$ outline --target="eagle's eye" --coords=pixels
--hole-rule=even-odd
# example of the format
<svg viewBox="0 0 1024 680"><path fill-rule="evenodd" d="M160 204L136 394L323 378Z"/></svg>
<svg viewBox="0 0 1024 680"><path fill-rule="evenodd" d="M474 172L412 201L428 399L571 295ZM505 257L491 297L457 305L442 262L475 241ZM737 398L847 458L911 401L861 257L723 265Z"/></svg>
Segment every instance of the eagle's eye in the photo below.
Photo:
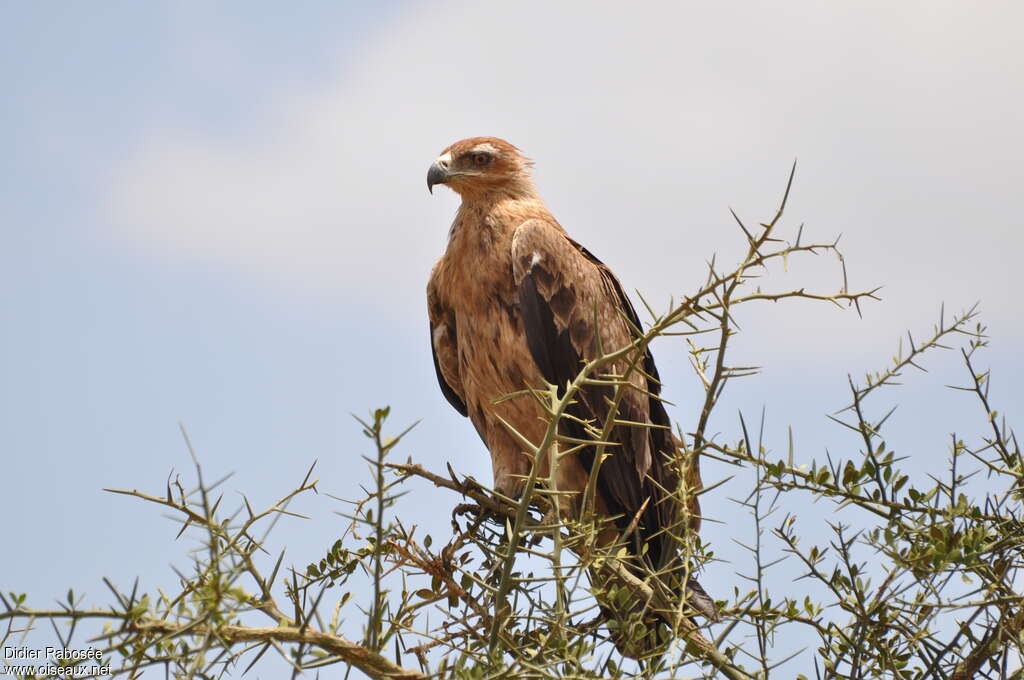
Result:
<svg viewBox="0 0 1024 680"><path fill-rule="evenodd" d="M483 167L487 165L491 162L492 158L491 154L482 151L471 153L471 161L475 167Z"/></svg>

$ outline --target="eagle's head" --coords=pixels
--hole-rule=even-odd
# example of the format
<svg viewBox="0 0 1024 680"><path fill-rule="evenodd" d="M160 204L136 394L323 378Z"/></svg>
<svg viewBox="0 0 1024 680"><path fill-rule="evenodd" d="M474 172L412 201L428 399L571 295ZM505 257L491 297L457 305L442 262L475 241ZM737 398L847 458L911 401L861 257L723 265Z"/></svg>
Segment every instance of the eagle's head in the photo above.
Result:
<svg viewBox="0 0 1024 680"><path fill-rule="evenodd" d="M475 137L459 141L447 147L429 168L427 178L428 191L436 184L445 184L464 197L490 194L531 195L535 192L529 171L532 164L516 147L502 139L491 137Z"/></svg>

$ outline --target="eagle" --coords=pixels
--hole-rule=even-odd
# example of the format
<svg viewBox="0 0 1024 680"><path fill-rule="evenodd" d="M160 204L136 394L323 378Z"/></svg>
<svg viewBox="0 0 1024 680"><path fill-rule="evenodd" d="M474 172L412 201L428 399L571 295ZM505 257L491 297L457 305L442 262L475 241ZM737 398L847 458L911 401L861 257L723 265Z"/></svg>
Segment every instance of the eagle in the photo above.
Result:
<svg viewBox="0 0 1024 680"><path fill-rule="evenodd" d="M528 388L564 387L578 375L583 363L632 343L641 327L638 315L615 275L596 256L569 236L542 201L530 172L533 163L511 144L496 137L474 137L450 144L428 168L427 186L446 185L462 198L450 230L446 250L432 269L426 291L433 361L441 391L457 412L469 418L491 455L495 490L512 498L520 497L533 462L509 427L538 446L548 427L545 413L534 398L504 398ZM593 510L608 521L598 540L606 545L624 539L637 570L642 561L648 574L684 571L676 530L684 514L675 491L681 482L689 485L689 531L699 531L700 515L697 493L702 489L697 461L682 465L684 455L659 395L662 384L651 353L646 348L612 366L608 373L623 375L630 360L639 368L630 375L631 388L624 388L605 458L596 467ZM559 425L564 436L591 441L584 423L603 424L611 406L612 387L598 384L582 388ZM594 446L587 446L561 460L556 472L559 491L571 493L573 511L578 512L596 462ZM684 590L692 608L717 621L716 605L691 576L684 587L666 578L675 590ZM623 652L635 657L649 652L652 644L627 642L613 631L613 639ZM628 617L621 599L601 602L603 612L613 620ZM542 477L548 475L547 461L540 461Z"/></svg>

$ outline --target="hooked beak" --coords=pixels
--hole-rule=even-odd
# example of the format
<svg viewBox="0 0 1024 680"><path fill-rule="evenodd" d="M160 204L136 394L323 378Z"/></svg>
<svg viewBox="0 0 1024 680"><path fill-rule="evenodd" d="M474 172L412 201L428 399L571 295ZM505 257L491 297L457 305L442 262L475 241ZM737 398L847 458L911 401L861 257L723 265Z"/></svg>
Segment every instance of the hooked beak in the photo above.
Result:
<svg viewBox="0 0 1024 680"><path fill-rule="evenodd" d="M428 191L432 194L432 187L437 184L441 184L445 183L449 175L448 170L435 162L435 163L431 165L428 171L427 180Z"/></svg>
<svg viewBox="0 0 1024 680"><path fill-rule="evenodd" d="M427 182L428 190L432 195L432 187L437 184L445 184L452 174L449 170L449 164L451 159L449 154L445 154L440 157L430 166L427 176Z"/></svg>

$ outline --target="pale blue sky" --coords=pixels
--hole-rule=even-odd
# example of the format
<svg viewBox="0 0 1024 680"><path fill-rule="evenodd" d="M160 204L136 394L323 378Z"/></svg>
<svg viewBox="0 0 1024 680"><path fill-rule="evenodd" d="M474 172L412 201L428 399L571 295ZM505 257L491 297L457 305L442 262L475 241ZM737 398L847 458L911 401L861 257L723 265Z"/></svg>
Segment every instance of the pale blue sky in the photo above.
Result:
<svg viewBox="0 0 1024 680"><path fill-rule="evenodd" d="M735 9L673 2L624 13L621 4L364 3L220 3L4 3L0 9L1 82L0 303L6 328L0 340L0 439L3 443L5 540L0 565L0 590L29 591L40 606L72 587L104 600L100 578L167 585L184 546L155 509L98 491L107 485L160 491L170 470L191 469L176 424L186 424L211 476L239 471L228 486L263 504L287 490L317 458L324 492L355 496L367 447L348 414L391 403L395 427L423 418L400 455L488 478L489 460L471 427L440 397L430 360L423 299L427 272L441 251L456 200L448 191L425 193L425 168L454 139L479 134L503 135L536 160L540 190L566 228L658 307L699 283L710 254L734 262L741 244L726 207L753 221L771 217L793 157L800 161L788 225L825 240L842 233L853 288L883 285L884 302L865 306L863 319L822 307L771 307L744 317L736 361L765 365L765 374L732 386L715 426L733 440L738 407L752 416L768 403L772 445L781 451L792 423L801 458L851 454L857 445L823 417L845 404L845 374L882 367L906 327L924 336L944 301L951 312L978 301L995 339L983 363L996 369L993 396L1011 416L1020 415L1024 333L1016 274L1023 239L1020 209L1024 60L1016 31L1024 17L1018 3L793 4ZM946 456L946 429L980 430L975 404L940 388L954 373L938 371L899 393L894 442L919 470L934 468ZM323 496L303 504L316 521L287 523L278 540L302 566L337 537L336 504ZM664 341L655 348L675 417L688 429L696 419L698 388L679 345ZM723 557L739 556L727 538L749 538L749 528L726 497L746 494L736 485L706 499L706 513L730 522L714 533ZM404 500L404 510L443 533L452 498L419 488ZM837 285L833 270L818 265L775 279L778 285ZM717 565L703 581L715 595L731 592L735 565Z"/></svg>

